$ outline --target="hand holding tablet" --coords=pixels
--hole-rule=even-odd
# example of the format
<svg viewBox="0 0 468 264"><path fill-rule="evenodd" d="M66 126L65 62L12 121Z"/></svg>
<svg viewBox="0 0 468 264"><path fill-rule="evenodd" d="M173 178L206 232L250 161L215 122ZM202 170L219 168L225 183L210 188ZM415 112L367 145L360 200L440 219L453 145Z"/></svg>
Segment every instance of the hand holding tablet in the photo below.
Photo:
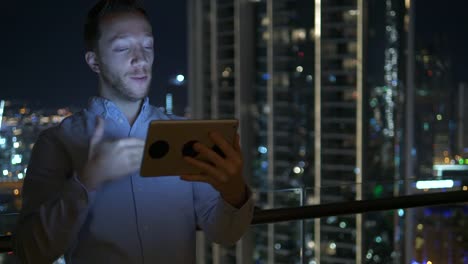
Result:
<svg viewBox="0 0 468 264"><path fill-rule="evenodd" d="M192 147L198 142L210 148L224 159L225 155L221 149L210 139L209 134L215 132L223 137L233 145L236 138L238 124L238 120L156 120L151 122L146 139L142 164L140 172L141 176L147 177L177 175L194 174L198 174L202 171L184 161L185 156L196 158L199 153Z"/></svg>

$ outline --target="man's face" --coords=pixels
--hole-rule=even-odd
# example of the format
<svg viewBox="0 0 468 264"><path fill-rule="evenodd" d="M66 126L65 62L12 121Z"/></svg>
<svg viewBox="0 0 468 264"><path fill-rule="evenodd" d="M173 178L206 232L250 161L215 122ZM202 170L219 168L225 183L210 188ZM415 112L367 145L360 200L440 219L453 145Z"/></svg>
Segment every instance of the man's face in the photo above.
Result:
<svg viewBox="0 0 468 264"><path fill-rule="evenodd" d="M96 56L98 64L98 71L100 78L101 91L117 99L128 101L137 101L145 97L148 93L152 75L152 66L154 58L152 28L144 16L138 13L123 13L106 16L102 20L100 26L101 35L98 41L98 46Z"/></svg>

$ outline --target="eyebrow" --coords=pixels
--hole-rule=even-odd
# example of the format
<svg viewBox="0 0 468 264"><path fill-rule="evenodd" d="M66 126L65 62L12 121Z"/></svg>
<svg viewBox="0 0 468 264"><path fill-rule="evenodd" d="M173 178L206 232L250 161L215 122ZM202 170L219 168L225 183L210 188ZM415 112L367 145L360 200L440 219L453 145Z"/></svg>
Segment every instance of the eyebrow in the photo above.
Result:
<svg viewBox="0 0 468 264"><path fill-rule="evenodd" d="M115 41L120 39L124 39L130 36L127 34L120 34L118 35L117 35L113 37L109 40L109 44L110 43L116 42ZM146 37L154 38L152 34L153 33L148 32L143 35Z"/></svg>

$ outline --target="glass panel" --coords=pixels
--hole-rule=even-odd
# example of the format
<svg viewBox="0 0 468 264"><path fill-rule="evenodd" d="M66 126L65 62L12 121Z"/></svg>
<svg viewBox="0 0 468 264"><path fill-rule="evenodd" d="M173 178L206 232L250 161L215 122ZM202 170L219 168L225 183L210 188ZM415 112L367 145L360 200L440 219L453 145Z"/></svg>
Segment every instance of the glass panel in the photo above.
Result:
<svg viewBox="0 0 468 264"><path fill-rule="evenodd" d="M330 216L319 219L310 219L303 221L287 221L273 224L253 225L239 244L243 249L242 254L234 247L219 247L213 248L207 243L205 263L237 263L239 257L251 259L257 263L315 263L352 263L361 254L362 258L360 263L387 263L392 260L396 263L405 263L410 257L419 263L426 263L429 259L444 260L432 263L463 263L456 261L468 255L462 249L467 246L467 233L464 219L468 216L468 206L464 204L408 209L401 209L378 212L371 212L360 215L350 215ZM356 201L356 190L362 189L364 200L369 200L402 196L403 193L394 193L389 190L401 190L405 185L412 186L412 194L446 192L461 190L468 190L468 186L464 185L461 180L451 178L438 181L383 182L360 184L348 184L319 188L320 192L316 192L311 188L296 188L272 191L255 191L254 196L258 210L265 209L299 207L303 205L316 205L318 200L314 195L333 193L336 200L320 200L323 204L331 203ZM17 214L11 213L0 215L0 221L3 235L12 233ZM444 249L449 246L451 251L436 258L430 253L439 248ZM4 261L12 261L13 255L2 254ZM445 184L444 188L432 189L439 185ZM454 187L447 187L451 182ZM409 252L406 256L403 252Z"/></svg>
<svg viewBox="0 0 468 264"><path fill-rule="evenodd" d="M303 235L284 237L280 243L267 244L266 239L261 243L253 244L252 259L255 263L303 263L307 264L352 263L445 263L449 264L466 263L468 259L468 234L464 220L468 215L468 206L463 204L452 204L442 206L417 208L404 210L396 210L367 213L360 215L331 216L326 218L287 222L283 223L293 230L304 230ZM266 233L278 224L273 224L252 226L251 231L257 233ZM349 224L354 219L363 219L359 229L355 227L355 223ZM281 247L286 244L300 247L293 250ZM314 230L320 232L320 240L315 234ZM387 227L384 229L375 229L378 225ZM269 252L269 255L262 255L257 252ZM288 256L287 260L281 256ZM356 242L359 237L360 242Z"/></svg>

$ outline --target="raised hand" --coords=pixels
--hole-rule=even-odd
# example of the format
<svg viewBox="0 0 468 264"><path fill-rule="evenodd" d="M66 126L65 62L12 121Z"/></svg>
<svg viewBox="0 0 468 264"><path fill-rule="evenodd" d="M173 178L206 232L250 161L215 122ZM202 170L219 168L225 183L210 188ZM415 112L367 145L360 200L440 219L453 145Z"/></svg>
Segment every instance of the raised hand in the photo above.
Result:
<svg viewBox="0 0 468 264"><path fill-rule="evenodd" d="M78 176L80 180L88 189L93 190L99 188L103 183L119 179L127 176L139 170L143 156L144 148L144 140L133 138L127 138L111 141L105 140L103 139L104 129L104 120L99 116L96 121L96 125L95 130L90 140L88 160L80 176Z"/></svg>
<svg viewBox="0 0 468 264"><path fill-rule="evenodd" d="M181 180L205 182L211 184L215 189L219 191L224 200L235 207L240 208L245 202L247 197L246 192L247 188L242 173L243 163L241 150L239 140L239 135L236 136L234 146L226 141L219 133L214 132L209 135L211 140L219 147L226 157L222 157L214 151L203 144L197 143L193 145L194 150L201 153L195 158L188 157L184 157L185 161L201 170L202 174L181 175ZM202 161L196 158L204 158L207 162Z"/></svg>

